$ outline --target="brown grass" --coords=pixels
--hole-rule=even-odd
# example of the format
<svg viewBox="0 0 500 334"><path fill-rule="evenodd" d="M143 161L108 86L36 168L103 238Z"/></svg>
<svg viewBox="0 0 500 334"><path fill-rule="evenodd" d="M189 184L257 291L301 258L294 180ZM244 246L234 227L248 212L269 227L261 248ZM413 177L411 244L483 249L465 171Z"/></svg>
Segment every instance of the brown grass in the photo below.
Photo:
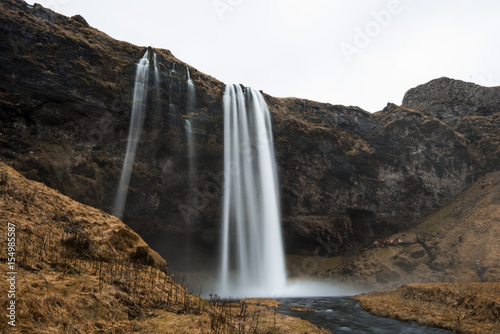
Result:
<svg viewBox="0 0 500 334"><path fill-rule="evenodd" d="M413 321L430 326L448 329L458 333L498 333L500 326L500 283L442 283L438 284L414 284L404 285L395 291L372 292L354 297L360 302L360 307L369 312L379 316L395 318L406 321Z"/></svg>

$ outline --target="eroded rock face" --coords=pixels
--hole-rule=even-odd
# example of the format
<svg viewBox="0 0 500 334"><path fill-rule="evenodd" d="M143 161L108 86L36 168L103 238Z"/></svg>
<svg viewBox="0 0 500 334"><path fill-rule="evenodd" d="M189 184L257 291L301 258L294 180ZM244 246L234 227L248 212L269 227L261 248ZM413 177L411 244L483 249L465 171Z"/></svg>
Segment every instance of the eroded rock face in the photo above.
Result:
<svg viewBox="0 0 500 334"><path fill-rule="evenodd" d="M443 77L411 89L405 94L402 106L420 110L427 114L442 120L448 124L455 124L459 118L474 116L479 117L497 114L500 109L500 102L498 98L500 91L500 87L489 88L470 83Z"/></svg>
<svg viewBox="0 0 500 334"><path fill-rule="evenodd" d="M405 94L402 106L410 108L414 108L422 111L427 115L437 118L468 139L470 145L474 150L485 171L494 171L500 169L500 144L498 140L500 136L500 131L498 126L500 122L500 87L483 87L475 84L447 78L439 78L412 89Z"/></svg>
<svg viewBox="0 0 500 334"><path fill-rule="evenodd" d="M320 249L330 254L342 253L356 242L365 242L410 226L423 216L446 202L472 183L482 171L499 169L498 132L500 95L497 88L486 88L449 79L440 79L409 91L402 106L389 105L382 111L372 114L355 107L338 106L297 99L281 99L265 96L273 117L275 144L280 178L284 232L287 253L310 254ZM1 158L32 179L42 181L79 201L111 212L126 148L136 63L147 49L114 40L90 26L80 17L68 18L39 7L33 9L20 0L5 0L0 5L0 126ZM223 132L222 99L224 84L192 68L190 72L196 86L197 110L189 115L186 110L187 95L186 66L167 50L154 50L159 58L160 86L150 90L145 124L138 151L123 220L170 260L180 250L187 234L191 243L199 248L200 262L206 263L217 250L221 200L223 189ZM188 176L189 155L186 138L186 120L190 120L193 128L197 159L195 188L191 188Z"/></svg>
<svg viewBox="0 0 500 334"><path fill-rule="evenodd" d="M391 105L378 113L370 114L348 108L309 103L313 105L302 112L299 129L277 120L275 130L277 152L282 178L283 200L286 226L293 230L299 221L302 230L308 230L297 234L302 242L310 241L311 245L318 246L318 237L324 243L329 242L334 249L346 247L353 241L365 242L378 235L397 230L411 224L431 210L438 207L456 195L474 180L480 167L466 139L442 122L421 112ZM315 106L323 110L324 116L320 124L315 124L310 112ZM322 222L312 225L316 230L315 234L307 228L313 220ZM294 114L289 108L285 121ZM289 101L279 101L283 104L290 105ZM327 232L325 226L333 230ZM270 104L277 109L283 108Z"/></svg>

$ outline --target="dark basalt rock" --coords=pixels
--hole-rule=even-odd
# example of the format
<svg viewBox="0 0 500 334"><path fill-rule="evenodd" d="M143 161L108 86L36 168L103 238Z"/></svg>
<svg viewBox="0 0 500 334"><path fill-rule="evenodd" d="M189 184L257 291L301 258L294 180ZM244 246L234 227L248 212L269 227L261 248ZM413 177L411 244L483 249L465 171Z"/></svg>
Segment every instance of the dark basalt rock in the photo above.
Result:
<svg viewBox="0 0 500 334"><path fill-rule="evenodd" d="M497 113L500 109L500 102L498 98L500 91L500 87L487 88L475 84L447 78L439 78L409 90L404 97L402 106L419 110L429 115L442 120L448 124L455 124L458 118L474 116L489 116Z"/></svg>
<svg viewBox="0 0 500 334"><path fill-rule="evenodd" d="M411 226L428 213L440 207L475 181L480 174L500 168L499 133L500 90L443 78L409 90L401 106L390 104L383 110L372 114L361 109L290 98L286 99L265 96L272 114L275 144L280 179L285 242L288 253L311 254L318 252L330 255L341 253L356 243L364 243ZM118 41L91 27L79 15L70 19L39 6L32 7L19 0L3 0L0 6L0 158L34 180L41 181L79 201L111 212L126 147L136 63L147 49ZM186 113L187 90L186 65L166 50L155 49L161 74L159 89L151 91L143 133L138 150L123 220L171 261L179 251L182 239L189 235L201 262L205 263L218 248L217 243L223 187L223 130L222 99L224 84L192 67L190 72L196 86L197 110L191 114ZM195 135L197 158L197 189L190 188L188 177L188 151L184 128L187 118L191 121Z"/></svg>

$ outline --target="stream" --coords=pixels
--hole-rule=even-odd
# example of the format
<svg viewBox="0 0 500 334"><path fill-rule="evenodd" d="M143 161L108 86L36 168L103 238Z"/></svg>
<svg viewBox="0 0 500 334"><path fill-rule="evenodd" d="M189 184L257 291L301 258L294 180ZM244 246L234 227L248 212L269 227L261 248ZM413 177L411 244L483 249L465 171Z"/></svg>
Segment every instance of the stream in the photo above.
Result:
<svg viewBox="0 0 500 334"><path fill-rule="evenodd" d="M451 331L424 326L416 323L405 322L397 320L375 316L361 309L356 300L349 297L313 297L308 298L283 298L277 299L283 304L276 309L279 313L301 318L315 324L320 327L327 329L335 333L398 333L410 334L433 333L452 333ZM300 311L293 311L288 308L293 305L297 305L312 308L314 312Z"/></svg>

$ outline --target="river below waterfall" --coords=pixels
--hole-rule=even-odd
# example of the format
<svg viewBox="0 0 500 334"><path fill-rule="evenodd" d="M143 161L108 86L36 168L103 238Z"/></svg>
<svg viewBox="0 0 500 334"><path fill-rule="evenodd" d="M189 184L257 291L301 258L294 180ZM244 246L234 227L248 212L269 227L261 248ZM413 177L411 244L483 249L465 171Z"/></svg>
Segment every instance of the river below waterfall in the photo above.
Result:
<svg viewBox="0 0 500 334"><path fill-rule="evenodd" d="M324 297L314 298L285 298L277 299L283 304L276 310L283 314L301 318L315 324L320 327L327 329L335 333L392 333L417 334L426 333L453 333L447 330L433 328L414 323L405 322L397 320L375 316L361 309L356 301L349 297ZM295 305L311 308L314 312L300 311L293 311L288 307Z"/></svg>

